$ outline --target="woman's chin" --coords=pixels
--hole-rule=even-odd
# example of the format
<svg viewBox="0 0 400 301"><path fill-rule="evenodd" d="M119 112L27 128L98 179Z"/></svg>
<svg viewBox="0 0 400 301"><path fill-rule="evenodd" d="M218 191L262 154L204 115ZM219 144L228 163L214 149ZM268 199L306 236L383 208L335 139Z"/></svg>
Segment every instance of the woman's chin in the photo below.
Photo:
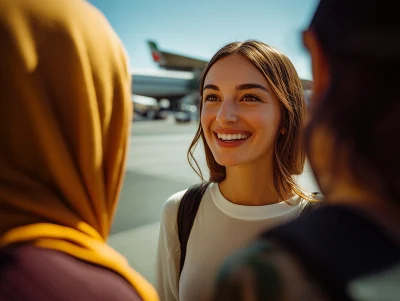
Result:
<svg viewBox="0 0 400 301"><path fill-rule="evenodd" d="M216 161L217 163L222 166L227 167L233 167L237 166L244 165L246 164L246 160L241 160L237 158L228 158L224 157L226 158L216 159Z"/></svg>

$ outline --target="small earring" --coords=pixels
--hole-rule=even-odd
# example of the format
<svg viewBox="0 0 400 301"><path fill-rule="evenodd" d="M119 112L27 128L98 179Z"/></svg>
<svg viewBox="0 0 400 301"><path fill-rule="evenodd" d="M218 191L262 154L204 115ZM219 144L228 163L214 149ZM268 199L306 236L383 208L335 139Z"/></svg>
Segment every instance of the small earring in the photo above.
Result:
<svg viewBox="0 0 400 301"><path fill-rule="evenodd" d="M281 129L280 133L283 135L287 134L286 133L286 129Z"/></svg>

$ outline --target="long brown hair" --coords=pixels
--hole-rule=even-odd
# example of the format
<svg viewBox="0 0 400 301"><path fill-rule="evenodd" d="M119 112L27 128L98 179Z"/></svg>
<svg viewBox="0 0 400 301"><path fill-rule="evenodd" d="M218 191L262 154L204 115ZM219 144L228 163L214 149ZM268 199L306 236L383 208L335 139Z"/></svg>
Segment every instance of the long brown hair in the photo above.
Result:
<svg viewBox="0 0 400 301"><path fill-rule="evenodd" d="M233 54L240 54L247 58L254 66L262 72L278 99L280 103L282 118L281 123L286 133L277 135L274 150L274 164L273 168L275 189L283 200L283 195L291 195L295 193L303 197L308 198L302 191L293 178L293 175L298 175L302 173L305 161L305 155L302 149L301 142L301 133L305 120L306 111L302 85L301 81L293 65L286 55L272 47L258 41L253 40L249 40L244 42L233 42L228 44L223 47L215 54L207 65L202 75L200 87L200 94L202 100L203 94L202 89L206 75L212 66L218 61L223 58ZM196 133L187 153L189 163L196 173L204 180L200 167L194 157L194 151L201 137L203 143L207 163L210 173L209 182L219 182L225 179L226 175L225 167L218 164L215 159L205 139L201 123L200 123ZM203 104L200 100L199 111L201 115Z"/></svg>

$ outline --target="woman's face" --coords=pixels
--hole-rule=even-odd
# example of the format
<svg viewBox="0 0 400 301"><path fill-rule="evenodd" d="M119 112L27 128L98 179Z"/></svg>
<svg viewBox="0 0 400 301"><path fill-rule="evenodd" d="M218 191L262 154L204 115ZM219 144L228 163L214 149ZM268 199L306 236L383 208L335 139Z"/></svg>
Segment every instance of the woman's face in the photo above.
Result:
<svg viewBox="0 0 400 301"><path fill-rule="evenodd" d="M248 59L241 55L234 54L217 61L209 70L204 81L203 92L203 108L201 114L201 123L206 141L217 163L225 167L244 165L272 157L274 144L277 134L280 130L281 113L280 104L264 76Z"/></svg>

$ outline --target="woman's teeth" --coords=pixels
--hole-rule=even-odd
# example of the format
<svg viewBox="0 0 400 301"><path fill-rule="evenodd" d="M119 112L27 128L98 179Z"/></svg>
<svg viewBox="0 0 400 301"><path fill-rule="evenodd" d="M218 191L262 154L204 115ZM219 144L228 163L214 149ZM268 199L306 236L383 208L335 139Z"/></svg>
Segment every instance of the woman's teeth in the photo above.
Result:
<svg viewBox="0 0 400 301"><path fill-rule="evenodd" d="M249 136L245 134L223 134L217 133L218 140L219 139L223 141L227 141L242 140L247 139Z"/></svg>

